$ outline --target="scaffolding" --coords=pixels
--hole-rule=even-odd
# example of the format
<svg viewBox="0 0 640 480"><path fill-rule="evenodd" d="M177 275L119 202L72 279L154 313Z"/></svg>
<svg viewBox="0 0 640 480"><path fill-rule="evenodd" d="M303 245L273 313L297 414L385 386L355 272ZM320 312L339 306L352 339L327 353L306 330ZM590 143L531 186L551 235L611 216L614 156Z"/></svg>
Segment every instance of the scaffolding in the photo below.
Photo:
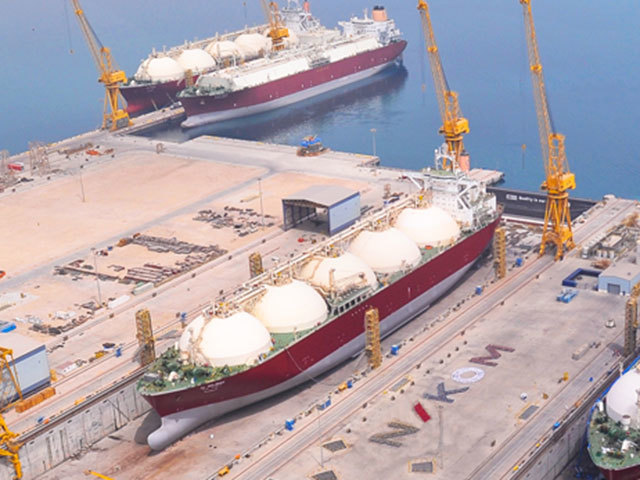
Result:
<svg viewBox="0 0 640 480"><path fill-rule="evenodd" d="M264 273L264 269L261 256L259 252L255 252L249 255L249 261L250 277L253 278L263 273Z"/></svg>
<svg viewBox="0 0 640 480"><path fill-rule="evenodd" d="M153 335L151 319L150 313L148 309L141 309L136 312L136 337L138 341L140 354L139 360L142 367L149 365L155 360L155 341Z"/></svg>
<svg viewBox="0 0 640 480"><path fill-rule="evenodd" d="M380 338L379 313L377 308L370 308L365 313L365 330L366 346L365 350L367 355L369 365L372 369L376 369L381 365L382 361Z"/></svg>
<svg viewBox="0 0 640 480"><path fill-rule="evenodd" d="M29 142L29 146L30 174L38 173L42 176L48 175L50 171L50 165L48 157L47 147L43 142L33 141Z"/></svg>
<svg viewBox="0 0 640 480"><path fill-rule="evenodd" d="M638 298L640 295L640 284L634 287L626 303L625 312L625 328L624 351L624 357L634 354L637 344L636 333L638 326Z"/></svg>
<svg viewBox="0 0 640 480"><path fill-rule="evenodd" d="M493 251L495 272L498 279L503 279L506 275L506 237L504 227L498 227L495 231L493 243Z"/></svg>
<svg viewBox="0 0 640 480"><path fill-rule="evenodd" d="M1 386L0 395L0 412L4 411L14 404L14 398L17 394L17 401L22 401L22 392L19 384L18 377L12 350L4 347L0 347L0 374Z"/></svg>

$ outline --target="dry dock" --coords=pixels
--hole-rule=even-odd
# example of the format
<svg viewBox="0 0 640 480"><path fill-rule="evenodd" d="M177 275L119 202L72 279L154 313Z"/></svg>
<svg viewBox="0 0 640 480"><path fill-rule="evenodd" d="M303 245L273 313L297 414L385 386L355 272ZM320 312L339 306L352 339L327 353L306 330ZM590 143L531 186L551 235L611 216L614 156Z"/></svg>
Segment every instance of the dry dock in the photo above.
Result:
<svg viewBox="0 0 640 480"><path fill-rule="evenodd" d="M46 167L41 164L30 182L14 182L0 194L3 244L2 267L8 274L0 283L0 319L15 322L18 332L46 343L51 367L56 373L56 395L22 414L11 411L4 416L12 430L21 433L21 456L26 479L77 478L89 468L118 479L163 478L214 478L228 466L226 478L279 480L307 478L318 480L385 476L391 478L554 478L581 440L585 407L619 368L623 338L625 297L594 291L588 280L578 285L579 295L568 304L556 301L563 279L577 268L590 266L578 247L561 262L536 257L539 227L508 225L508 276L496 283L490 258L484 257L452 293L382 343L386 356L381 369L368 372L362 356L301 387L209 423L159 453L151 454L144 440L160 421L135 392L134 384L139 374L133 313L143 305L151 311L158 351L174 343L182 330L181 313L192 319L202 304L225 295L248 278L248 254L260 251L267 267L297 253L326 235L320 227L283 231L281 198L312 185L340 185L360 192L364 208L380 207L385 190L401 195L416 188L397 171L378 167L376 157L335 152L313 159L297 157L294 148L203 136L181 144L93 132L51 147ZM576 225L576 242L584 246L639 210L636 202L611 198L594 206ZM0 480L11 479L10 466L0 463ZM431 418L426 421L415 412L418 401ZM492 180L500 173L478 171L476 175ZM297 419L293 431L284 429L285 419ZM343 390L337 387L351 378L354 387ZM399 355L387 354L393 344L400 345ZM609 318L615 319L615 327L604 326ZM316 408L330 398L330 407Z"/></svg>

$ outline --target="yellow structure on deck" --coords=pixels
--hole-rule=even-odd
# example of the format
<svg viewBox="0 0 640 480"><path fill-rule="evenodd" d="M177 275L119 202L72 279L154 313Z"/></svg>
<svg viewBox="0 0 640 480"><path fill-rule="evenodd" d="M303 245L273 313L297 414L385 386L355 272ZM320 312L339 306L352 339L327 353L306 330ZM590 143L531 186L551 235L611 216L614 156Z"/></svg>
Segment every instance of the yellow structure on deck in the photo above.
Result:
<svg viewBox="0 0 640 480"><path fill-rule="evenodd" d="M458 100L458 94L450 89L444 73L431 21L427 3L423 0L419 0L418 4L424 37L434 83L434 87L443 124L439 131L444 137L450 153L454 156L454 165L444 158L442 167L447 170L452 170L463 167L464 170L468 170L468 165L460 165L460 159L464 152L463 135L470 132L468 120L462 116Z"/></svg>
<svg viewBox="0 0 640 480"><path fill-rule="evenodd" d="M499 227L495 230L493 242L493 247L494 265L496 276L499 280L506 276L506 235L503 227Z"/></svg>
<svg viewBox="0 0 640 480"><path fill-rule="evenodd" d="M72 0L73 7L83 34L87 42L88 47L100 74L98 81L104 84L106 88L106 92L104 104L103 121L102 128L113 131L132 124L128 114L124 109L120 107L120 100L123 99L119 88L120 84L126 81L126 77L125 72L117 68L113 59L109 48L102 45L95 32L89 23L80 5L78 0Z"/></svg>
<svg viewBox="0 0 640 480"><path fill-rule="evenodd" d="M15 432L10 431L2 415L0 415L0 457L6 457L13 466L15 473L14 479L22 479L22 468L18 453L21 446L22 445L15 441L18 436Z"/></svg>
<svg viewBox="0 0 640 480"><path fill-rule="evenodd" d="M264 269L260 252L254 252L249 255L249 261L250 277L253 278L263 273L264 273Z"/></svg>
<svg viewBox="0 0 640 480"><path fill-rule="evenodd" d="M367 355L369 365L372 369L376 369L381 365L382 361L380 339L379 316L378 308L370 308L365 313L365 324L366 346L365 350Z"/></svg>
<svg viewBox="0 0 640 480"><path fill-rule="evenodd" d="M540 188L547 191L547 197L542 240L540 248L540 255L544 254L547 243L553 243L556 247L555 260L562 258L564 250L569 250L575 247L572 230L568 199L569 195L568 190L575 189L576 183L574 174L570 172L565 152L564 135L555 132L549 108L534 24L531 7L531 0L519 0L523 7L524 19L527 41L529 61L532 79L536 111L546 177Z"/></svg>
<svg viewBox="0 0 640 480"><path fill-rule="evenodd" d="M136 337L138 341L140 353L140 365L143 367L152 363L155 359L155 340L153 336L152 326L150 313L148 309L142 309L137 311L135 316L136 320Z"/></svg>
<svg viewBox="0 0 640 480"><path fill-rule="evenodd" d="M268 21L270 28L268 35L272 40L272 49L275 51L279 51L285 49L284 38L289 37L289 31L284 25L279 10L278 5L275 1L261 0L262 6Z"/></svg>

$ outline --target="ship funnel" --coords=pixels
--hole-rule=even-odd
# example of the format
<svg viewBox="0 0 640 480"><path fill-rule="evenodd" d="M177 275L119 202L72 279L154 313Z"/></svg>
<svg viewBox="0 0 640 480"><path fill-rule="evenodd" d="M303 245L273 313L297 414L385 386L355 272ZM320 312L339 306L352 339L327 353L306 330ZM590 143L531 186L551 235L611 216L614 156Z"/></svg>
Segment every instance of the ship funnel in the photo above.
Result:
<svg viewBox="0 0 640 480"><path fill-rule="evenodd" d="M373 7L372 18L374 21L381 22L387 21L388 19L385 7L377 5Z"/></svg>

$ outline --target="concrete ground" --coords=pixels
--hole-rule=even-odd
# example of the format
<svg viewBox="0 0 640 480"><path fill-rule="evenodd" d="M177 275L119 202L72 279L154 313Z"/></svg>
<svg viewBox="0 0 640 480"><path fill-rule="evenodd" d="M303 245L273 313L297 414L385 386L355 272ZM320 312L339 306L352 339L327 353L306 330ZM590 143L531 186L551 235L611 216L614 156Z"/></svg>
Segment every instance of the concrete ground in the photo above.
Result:
<svg viewBox="0 0 640 480"><path fill-rule="evenodd" d="M4 226L16 225L10 244L2 244L2 257L12 262L0 287L0 301L11 306L0 311L0 319L9 320L34 316L54 325L65 322L51 318L57 312L85 313L80 304L102 297L103 301L128 294L130 300L116 309L99 312L85 323L63 334L53 337L28 330L29 323L17 321L18 331L47 342L50 366L58 373L55 396L23 414L7 413L6 419L15 431L24 431L36 426L36 419L49 417L104 386L137 368L134 312L143 305L151 310L159 351L176 341L180 328L175 314L186 311L192 319L200 306L219 296L220 291L228 292L248 279L248 255L252 250L262 253L266 267L306 248L310 240L322 238L324 234L311 224L306 231L282 231L281 198L313 184L342 185L362 192L362 205L381 206L384 183L392 183L392 191L410 190L412 185L397 183L395 171L382 174L363 165L360 157L332 152L312 168L299 169L302 161L292 148L210 139L194 140L183 146L173 145L172 155L155 153L151 141L114 137L115 158L98 158L84 163L81 158L62 159L60 172L47 180L41 178L1 196L0 207L12 220ZM135 245L113 247L120 238L138 233L171 237L203 245L218 244L230 253L143 295L131 296L132 286L110 281L97 282L91 276L53 276L53 267L79 259L93 267L91 248L102 249L113 246L107 257L95 256L98 272L116 274L111 265L140 266L147 262L170 265L184 256L170 253L155 253ZM262 209L275 225L242 237L233 233L230 228L214 229L208 223L192 220L200 209L223 211L226 206L260 211L259 189L262 193ZM105 342L123 346L123 357L110 356L88 363ZM88 362L67 374L62 370L74 361ZM81 169L85 203L78 195L79 173ZM238 159L253 165L237 165L229 162Z"/></svg>

